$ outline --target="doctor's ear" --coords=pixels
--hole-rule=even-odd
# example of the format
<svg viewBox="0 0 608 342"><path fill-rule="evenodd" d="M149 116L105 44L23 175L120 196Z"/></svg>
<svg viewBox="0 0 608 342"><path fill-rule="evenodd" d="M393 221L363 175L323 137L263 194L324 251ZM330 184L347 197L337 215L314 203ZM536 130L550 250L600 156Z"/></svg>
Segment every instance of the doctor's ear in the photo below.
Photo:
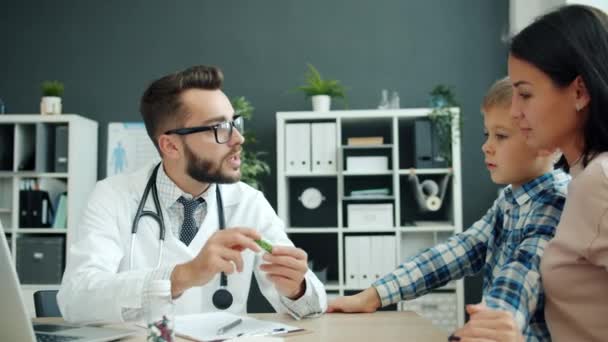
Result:
<svg viewBox="0 0 608 342"><path fill-rule="evenodd" d="M161 134L157 139L159 149L163 158L176 159L180 159L180 150L181 148L178 141L177 142L178 137L164 134Z"/></svg>

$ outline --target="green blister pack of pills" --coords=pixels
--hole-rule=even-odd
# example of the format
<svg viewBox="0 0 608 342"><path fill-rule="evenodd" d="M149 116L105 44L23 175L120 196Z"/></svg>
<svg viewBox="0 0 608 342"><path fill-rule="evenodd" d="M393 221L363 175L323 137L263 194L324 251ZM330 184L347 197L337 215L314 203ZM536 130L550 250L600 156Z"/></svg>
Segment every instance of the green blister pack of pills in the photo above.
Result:
<svg viewBox="0 0 608 342"><path fill-rule="evenodd" d="M261 239L259 240L255 240L256 243L263 249L267 252L270 253L272 253L272 245L269 243Z"/></svg>

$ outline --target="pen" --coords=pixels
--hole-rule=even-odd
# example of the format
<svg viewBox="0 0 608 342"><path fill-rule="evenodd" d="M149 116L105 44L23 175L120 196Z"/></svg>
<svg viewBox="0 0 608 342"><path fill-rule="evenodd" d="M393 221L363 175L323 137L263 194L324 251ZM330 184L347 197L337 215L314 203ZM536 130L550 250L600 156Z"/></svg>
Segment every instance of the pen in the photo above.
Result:
<svg viewBox="0 0 608 342"><path fill-rule="evenodd" d="M235 327L241 323L242 323L242 319L240 318L218 329L217 334L218 335L222 335L226 333L229 330Z"/></svg>

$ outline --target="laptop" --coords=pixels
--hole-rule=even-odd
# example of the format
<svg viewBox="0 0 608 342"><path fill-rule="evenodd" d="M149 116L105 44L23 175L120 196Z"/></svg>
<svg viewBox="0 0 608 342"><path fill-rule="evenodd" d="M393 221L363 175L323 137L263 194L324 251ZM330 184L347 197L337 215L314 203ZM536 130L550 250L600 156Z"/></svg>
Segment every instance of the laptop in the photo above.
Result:
<svg viewBox="0 0 608 342"><path fill-rule="evenodd" d="M103 328L69 324L44 324L32 323L29 317L22 297L17 275L13 265L4 231L0 227L0 341L30 342L37 341L49 341L56 342L63 341L86 342L97 342L110 341L129 336L134 335L135 331L123 329Z"/></svg>

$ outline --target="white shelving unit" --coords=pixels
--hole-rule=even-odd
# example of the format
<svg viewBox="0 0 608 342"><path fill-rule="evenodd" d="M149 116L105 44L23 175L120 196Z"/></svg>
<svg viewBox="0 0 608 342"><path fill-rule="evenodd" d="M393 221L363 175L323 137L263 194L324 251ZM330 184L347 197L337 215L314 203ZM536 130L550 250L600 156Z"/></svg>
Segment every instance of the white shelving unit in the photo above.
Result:
<svg viewBox="0 0 608 342"><path fill-rule="evenodd" d="M415 120L427 120L431 109L425 108L391 110L342 110L323 113L313 112L280 112L276 114L277 140L277 183L278 213L287 225L287 232L295 243L309 252L309 259L324 258L323 262L328 265L326 286L329 296L351 294L366 288L346 285L345 237L352 235L386 235L395 237L396 256L395 267L407 257L443 241L453 234L462 232L462 191L458 108L452 108L454 123L452 127L452 164L448 167L414 169L414 141L411 135ZM335 144L336 164L335 171L306 171L288 172L286 158L288 147L286 126L293 123L335 123ZM451 178L445 202L438 217L415 219L416 206L408 197L408 175L414 171L421 179L430 178L437 179L451 172ZM372 229L348 228L346 215L348 203L391 203L394 209L394 226L379 227ZM346 170L346 156L352 153L371 153L389 157L389 171L355 172ZM312 210L295 212L302 187L319 185L326 188L327 201L323 203L331 209L322 213ZM437 298L447 298L456 304L450 307L459 325L464 324L464 292L463 281L459 280L439 289ZM387 184L391 194L364 198L354 198L347 193L356 183L369 181ZM347 138L353 136L384 136L384 144L367 146L347 146ZM335 222L318 225L318 216L335 216ZM306 216L295 222L295 215ZM315 223L301 224L309 219ZM447 323L438 319L437 324Z"/></svg>
<svg viewBox="0 0 608 342"><path fill-rule="evenodd" d="M30 114L0 115L0 219L4 228L4 233L9 239L15 268L26 251L20 249L19 241L34 237L57 239L62 239L64 253L60 256L53 256L54 260L63 259L62 268L67 262L67 248L70 238L70 233L75 227L87 202L88 197L97 180L97 152L98 126L97 122L75 114L50 115ZM40 190L48 191L51 196L50 200L54 207L57 203L57 194L67 192L67 226L59 228L34 228L20 225L20 191L25 189L27 182L38 184ZM59 289L59 281L51 283L40 281L28 281L21 280L23 296L33 317L33 293L39 290ZM62 136L68 139L60 143L63 149L57 153L67 153L67 167L55 166L56 138L55 134L59 126L63 131ZM44 255L40 260L50 256ZM58 173L56 168L62 168ZM40 134L41 130L47 133ZM30 265L25 262L21 265ZM20 269L23 271L36 271Z"/></svg>

